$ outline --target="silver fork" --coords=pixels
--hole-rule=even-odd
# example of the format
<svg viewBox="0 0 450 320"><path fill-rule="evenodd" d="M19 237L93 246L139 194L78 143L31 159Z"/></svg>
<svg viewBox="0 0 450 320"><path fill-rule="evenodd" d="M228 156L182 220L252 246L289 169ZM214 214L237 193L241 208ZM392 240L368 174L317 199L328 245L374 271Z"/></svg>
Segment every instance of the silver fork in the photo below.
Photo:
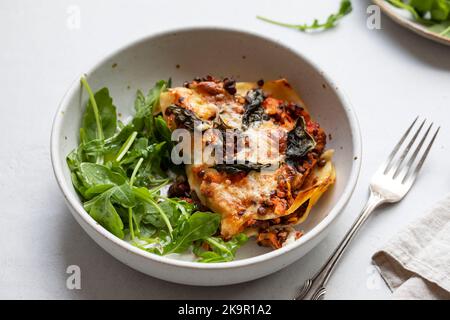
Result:
<svg viewBox="0 0 450 320"><path fill-rule="evenodd" d="M325 287L332 273L349 244L373 211L380 205L384 203L392 203L399 202L408 192L411 188L435 140L440 128L438 127L422 154L420 160L416 161L417 157L424 147L425 141L431 130L433 123L429 125L425 133L412 152L411 150L425 124L426 120L421 123L408 142L405 142L419 118L417 117L407 130L388 157L388 159L381 165L372 178L370 185L370 196L366 204L361 213L334 252L320 270L313 278L307 280L299 291L296 300L322 300L326 292ZM402 152L399 151L404 147Z"/></svg>

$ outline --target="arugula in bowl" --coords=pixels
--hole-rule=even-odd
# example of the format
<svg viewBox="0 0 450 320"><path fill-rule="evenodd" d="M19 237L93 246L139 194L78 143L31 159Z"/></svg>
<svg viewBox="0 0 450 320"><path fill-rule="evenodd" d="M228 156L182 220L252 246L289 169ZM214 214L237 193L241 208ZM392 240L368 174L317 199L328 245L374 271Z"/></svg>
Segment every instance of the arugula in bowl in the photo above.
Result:
<svg viewBox="0 0 450 320"><path fill-rule="evenodd" d="M426 26L430 30L442 36L450 37L450 0L385 0L399 8L406 10L410 12L414 20Z"/></svg>
<svg viewBox="0 0 450 320"><path fill-rule="evenodd" d="M169 197L162 192L182 169L171 162L170 153L173 145L169 128L161 115L154 112L159 103L159 95L170 86L170 81L159 81L145 96L141 91L137 91L135 103L135 113L131 121L126 124L118 120L116 108L107 88L102 88L94 94L84 76L81 82L89 97L83 116L79 136L80 144L67 157L67 163L71 173L72 182L83 203L85 209L100 225L119 238L123 239L144 250L161 255L191 251L196 255L199 262L224 262L233 260L237 249L246 242L247 238L243 233L227 241L215 237L220 225L220 214L199 211L197 205L188 199Z"/></svg>

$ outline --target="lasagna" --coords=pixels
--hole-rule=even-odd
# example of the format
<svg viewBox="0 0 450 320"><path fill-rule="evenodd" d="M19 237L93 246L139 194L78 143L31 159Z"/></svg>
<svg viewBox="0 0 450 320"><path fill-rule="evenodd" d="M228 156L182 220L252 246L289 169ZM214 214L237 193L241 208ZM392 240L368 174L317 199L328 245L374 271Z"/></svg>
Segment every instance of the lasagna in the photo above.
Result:
<svg viewBox="0 0 450 320"><path fill-rule="evenodd" d="M203 207L221 215L220 237L227 240L242 232L256 237L259 244L279 249L291 235L297 238L302 234L292 228L307 218L311 209L321 196L335 182L335 171L331 159L333 150L325 150L326 134L319 124L312 119L301 99L286 79L252 82L236 82L231 79L217 79L210 76L187 82L181 87L170 88L160 96L160 107L170 130L183 129L190 133L188 141L184 141L183 159L190 158L184 166L185 175L169 188L172 195L188 197ZM190 152L190 157L184 157Z"/></svg>

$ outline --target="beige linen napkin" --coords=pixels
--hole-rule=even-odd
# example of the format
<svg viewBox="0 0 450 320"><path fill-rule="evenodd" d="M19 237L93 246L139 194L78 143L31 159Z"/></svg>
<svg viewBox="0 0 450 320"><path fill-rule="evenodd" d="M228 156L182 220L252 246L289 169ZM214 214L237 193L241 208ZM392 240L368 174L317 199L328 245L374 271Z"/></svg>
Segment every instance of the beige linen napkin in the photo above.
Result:
<svg viewBox="0 0 450 320"><path fill-rule="evenodd" d="M386 283L393 292L393 299L450 299L450 194L445 198L435 205L428 214L417 220L393 237L384 248L374 254L372 259Z"/></svg>

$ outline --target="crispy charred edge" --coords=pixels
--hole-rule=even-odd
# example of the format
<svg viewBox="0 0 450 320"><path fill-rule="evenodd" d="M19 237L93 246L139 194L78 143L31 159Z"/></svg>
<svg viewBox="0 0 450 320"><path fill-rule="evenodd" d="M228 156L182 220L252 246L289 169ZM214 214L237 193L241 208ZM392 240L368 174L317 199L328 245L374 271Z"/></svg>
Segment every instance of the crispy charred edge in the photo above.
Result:
<svg viewBox="0 0 450 320"><path fill-rule="evenodd" d="M308 120L310 117L304 108L295 103L281 100L275 98L270 96L266 96L262 104L262 105L266 114L276 123L282 126L291 127L300 116L307 116Z"/></svg>
<svg viewBox="0 0 450 320"><path fill-rule="evenodd" d="M231 78L227 78L219 79L214 77L210 75L203 77L198 77L194 78L191 82L185 82L184 87L192 89L196 89L200 92L213 96L227 93L229 95L233 96L237 93L236 86L236 81Z"/></svg>
<svg viewBox="0 0 450 320"><path fill-rule="evenodd" d="M275 249L281 248L283 244L287 239L290 233L291 232L295 232L295 239L299 239L303 234L303 232L292 229L292 226L297 224L297 223L302 217L305 213L308 207L309 201L304 204L292 214L278 218L270 220L262 221L257 221L253 226L258 228L258 232L256 240L258 245L267 247L271 247Z"/></svg>
<svg viewBox="0 0 450 320"><path fill-rule="evenodd" d="M172 104L166 109L165 114L168 117L172 117L176 124L177 128L184 128L193 131L196 122L199 123L203 121L198 118L194 112L185 108L179 106L174 104Z"/></svg>

